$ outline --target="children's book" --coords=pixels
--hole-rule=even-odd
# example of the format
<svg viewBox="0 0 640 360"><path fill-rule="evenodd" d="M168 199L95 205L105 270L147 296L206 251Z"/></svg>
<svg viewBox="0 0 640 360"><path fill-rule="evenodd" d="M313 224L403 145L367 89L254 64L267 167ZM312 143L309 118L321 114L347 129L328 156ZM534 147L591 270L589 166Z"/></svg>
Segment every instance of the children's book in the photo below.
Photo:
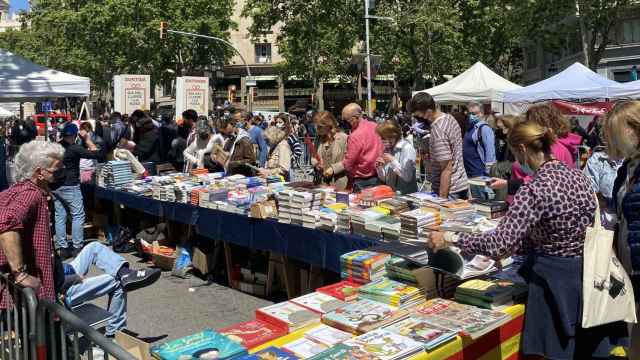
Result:
<svg viewBox="0 0 640 360"><path fill-rule="evenodd" d="M256 318L257 320L270 323L278 327L285 328L290 332L311 324L320 320L320 315L300 306L290 302L284 302L261 308L256 310Z"/></svg>
<svg viewBox="0 0 640 360"><path fill-rule="evenodd" d="M378 328L399 320L408 316L408 312L382 303L365 299L361 299L325 315L324 314L322 321L326 324L354 334L361 334Z"/></svg>
<svg viewBox="0 0 640 360"><path fill-rule="evenodd" d="M361 285L357 283L348 281L341 281L335 284L323 287L317 289L317 292L323 293L331 296L343 301L349 302L357 298L358 289Z"/></svg>
<svg viewBox="0 0 640 360"><path fill-rule="evenodd" d="M349 333L340 330L323 324L307 332L305 335L306 338L330 347L343 342L352 338L353 336Z"/></svg>
<svg viewBox="0 0 640 360"><path fill-rule="evenodd" d="M245 348L250 349L258 346L287 334L287 329L280 327L274 325L263 321L254 320L247 322L241 323L228 327L217 330L220 333L235 341L240 342Z"/></svg>
<svg viewBox="0 0 640 360"><path fill-rule="evenodd" d="M322 314L335 310L345 305L344 302L333 297L320 292L314 292L291 300L289 300L293 303L299 305L317 313Z"/></svg>
<svg viewBox="0 0 640 360"><path fill-rule="evenodd" d="M236 360L298 360L299 358L292 354L272 346L258 352L233 359Z"/></svg>
<svg viewBox="0 0 640 360"><path fill-rule="evenodd" d="M390 325L384 329L400 335L408 337L418 342L424 343L425 349L430 350L456 337L457 336L457 332L431 324L419 317L414 316Z"/></svg>
<svg viewBox="0 0 640 360"><path fill-rule="evenodd" d="M294 354L298 357L302 359L306 359L318 354L328 349L328 347L322 344L313 341L303 337L303 338L294 341L289 343L282 346L283 349Z"/></svg>
<svg viewBox="0 0 640 360"><path fill-rule="evenodd" d="M246 349L238 343L219 333L210 329L205 330L189 336L151 347L150 351L152 356L161 360L207 359L229 359L241 355L246 354Z"/></svg>
<svg viewBox="0 0 640 360"><path fill-rule="evenodd" d="M402 336L384 329L378 329L355 338L344 343L346 345L352 347L352 354L357 351L366 354L375 359L380 360L394 360L408 357L424 349L423 344L415 341L408 337Z"/></svg>

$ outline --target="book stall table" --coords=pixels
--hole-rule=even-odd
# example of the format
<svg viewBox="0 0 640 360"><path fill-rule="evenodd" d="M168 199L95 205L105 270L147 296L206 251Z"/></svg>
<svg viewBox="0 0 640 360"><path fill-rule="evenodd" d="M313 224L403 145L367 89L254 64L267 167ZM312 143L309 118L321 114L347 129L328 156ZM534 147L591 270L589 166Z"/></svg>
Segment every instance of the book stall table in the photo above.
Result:
<svg viewBox="0 0 640 360"><path fill-rule="evenodd" d="M500 327L474 341L458 336L454 339L429 352L422 352L409 358L411 360L469 360L473 359L492 360L514 360L521 359L520 351L520 340L524 322L525 305L515 305L503 310L507 313L512 316L512 320ZM251 354L265 349L272 346L279 347L296 340L303 338L305 333L321 325L319 324L313 324L282 337L249 350Z"/></svg>
<svg viewBox="0 0 640 360"><path fill-rule="evenodd" d="M272 252L271 262L283 267L285 275L291 274L293 265L287 259L292 259L312 266L313 273L318 273L322 269L340 273L340 256L350 251L368 248L377 244L376 240L355 235L335 233L305 228L301 226L280 223L274 220L250 218L244 215L204 208L188 204L162 201L122 191L100 187L92 184L82 184L85 199L94 195L97 199L107 200L125 207L143 212L150 215L192 226L196 233L210 239L223 242L227 271L230 277L231 244L253 249ZM309 284L292 284L289 276L285 276L285 285L291 298L298 293L297 288L305 289Z"/></svg>

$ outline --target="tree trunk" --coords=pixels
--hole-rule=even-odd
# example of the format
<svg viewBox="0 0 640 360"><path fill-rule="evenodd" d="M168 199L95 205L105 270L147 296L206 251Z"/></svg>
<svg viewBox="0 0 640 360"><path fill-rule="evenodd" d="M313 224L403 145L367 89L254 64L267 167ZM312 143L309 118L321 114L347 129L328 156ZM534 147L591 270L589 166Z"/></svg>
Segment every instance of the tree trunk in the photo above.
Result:
<svg viewBox="0 0 640 360"><path fill-rule="evenodd" d="M580 0L575 0L576 16L578 20L581 38L581 41L584 58L585 65L592 68L589 46L588 36L581 10Z"/></svg>

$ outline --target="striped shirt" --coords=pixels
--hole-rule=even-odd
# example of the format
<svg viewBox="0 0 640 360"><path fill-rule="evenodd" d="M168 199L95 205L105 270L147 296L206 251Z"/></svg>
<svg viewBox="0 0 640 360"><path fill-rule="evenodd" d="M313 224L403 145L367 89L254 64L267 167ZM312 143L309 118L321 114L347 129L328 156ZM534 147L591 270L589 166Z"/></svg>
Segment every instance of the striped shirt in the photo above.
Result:
<svg viewBox="0 0 640 360"><path fill-rule="evenodd" d="M441 162L452 160L453 169L451 177L451 183L449 189L449 194L457 193L468 189L468 179L464 168L463 155L463 145L460 127L455 119L449 114L443 114L431 124L431 136L429 140L429 152L432 163L431 182L433 191L439 194L440 188L440 180L442 169L439 164Z"/></svg>

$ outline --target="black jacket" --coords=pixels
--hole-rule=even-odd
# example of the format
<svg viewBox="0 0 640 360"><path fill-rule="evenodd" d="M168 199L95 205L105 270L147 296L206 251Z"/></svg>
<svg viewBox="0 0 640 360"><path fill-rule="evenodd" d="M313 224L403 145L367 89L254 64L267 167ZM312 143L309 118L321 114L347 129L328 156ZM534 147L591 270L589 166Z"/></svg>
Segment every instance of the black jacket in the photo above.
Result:
<svg viewBox="0 0 640 360"><path fill-rule="evenodd" d="M157 128L153 128L148 130L142 134L141 134L138 142L133 152L138 158L142 162L152 162L159 163L162 159L161 153L162 147L162 143L160 133Z"/></svg>
<svg viewBox="0 0 640 360"><path fill-rule="evenodd" d="M65 149L65 153L63 159L64 168L55 175L55 184L59 186L75 186L80 184L80 158L102 160L102 153L99 151L91 151L80 145L75 143L73 144L69 144L64 141L59 142Z"/></svg>

